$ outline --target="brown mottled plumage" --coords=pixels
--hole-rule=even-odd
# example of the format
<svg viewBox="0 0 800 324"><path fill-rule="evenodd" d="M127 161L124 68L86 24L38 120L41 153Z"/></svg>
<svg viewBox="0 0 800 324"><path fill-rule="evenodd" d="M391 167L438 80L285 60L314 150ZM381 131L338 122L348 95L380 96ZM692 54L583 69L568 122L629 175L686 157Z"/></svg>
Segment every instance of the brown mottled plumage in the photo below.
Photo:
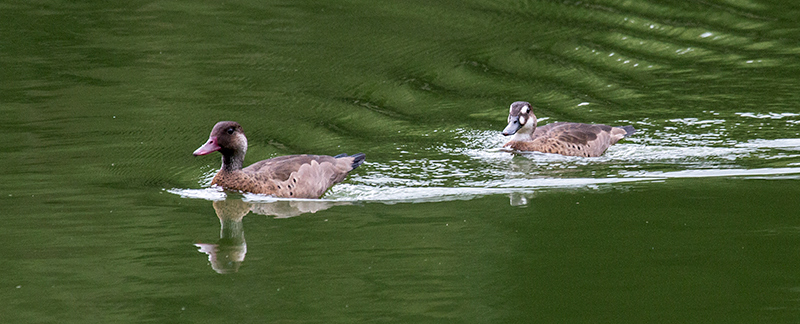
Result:
<svg viewBox="0 0 800 324"><path fill-rule="evenodd" d="M507 127L503 131L503 135L515 135L511 140L503 146L520 151L534 151L572 156L595 157L602 155L608 147L616 143L621 139L634 133L635 129L631 125L615 127L599 124L591 124L560 122L553 123L537 128L537 120L531 109L531 105L527 102L519 101L513 103L510 108Z"/></svg>
<svg viewBox="0 0 800 324"><path fill-rule="evenodd" d="M322 155L296 155L282 156L257 162L245 168L242 168L247 148L247 140L242 128L238 123L230 121L224 121L216 124L212 130L208 142L196 150L193 155L197 156L219 151L222 155L222 167L213 179L211 183L225 189L290 198L318 198L333 184L343 181L349 172L363 163L365 156L362 152L351 156L342 154L335 157Z"/></svg>

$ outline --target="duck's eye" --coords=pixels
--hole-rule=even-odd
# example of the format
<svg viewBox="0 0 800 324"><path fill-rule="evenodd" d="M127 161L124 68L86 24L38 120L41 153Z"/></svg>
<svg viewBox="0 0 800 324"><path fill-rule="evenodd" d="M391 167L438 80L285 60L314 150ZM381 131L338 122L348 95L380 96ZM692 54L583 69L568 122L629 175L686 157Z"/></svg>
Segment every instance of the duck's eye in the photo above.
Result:
<svg viewBox="0 0 800 324"><path fill-rule="evenodd" d="M232 134L234 133L234 129L235 128L231 127L226 130L227 134Z"/></svg>

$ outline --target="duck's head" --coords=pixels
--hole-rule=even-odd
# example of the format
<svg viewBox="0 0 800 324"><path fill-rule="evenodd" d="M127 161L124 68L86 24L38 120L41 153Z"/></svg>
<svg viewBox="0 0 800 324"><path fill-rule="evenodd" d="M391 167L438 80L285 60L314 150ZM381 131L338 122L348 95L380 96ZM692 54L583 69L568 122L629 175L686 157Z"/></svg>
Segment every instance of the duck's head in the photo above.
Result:
<svg viewBox="0 0 800 324"><path fill-rule="evenodd" d="M223 156L223 167L236 167L240 168L247 150L248 144L242 128L237 122L229 121L221 121L214 126L206 143L193 152L194 156L206 155L218 150Z"/></svg>
<svg viewBox="0 0 800 324"><path fill-rule="evenodd" d="M529 137L535 130L537 122L537 117L533 114L530 103L522 101L518 101L511 104L508 119L508 124L502 132L504 136L514 135L518 136Z"/></svg>

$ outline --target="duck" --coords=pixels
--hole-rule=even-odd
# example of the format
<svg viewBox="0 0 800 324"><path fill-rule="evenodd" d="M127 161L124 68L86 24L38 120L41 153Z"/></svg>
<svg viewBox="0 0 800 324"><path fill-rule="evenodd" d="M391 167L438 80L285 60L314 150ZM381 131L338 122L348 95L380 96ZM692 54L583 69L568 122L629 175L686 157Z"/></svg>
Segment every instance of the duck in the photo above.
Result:
<svg viewBox="0 0 800 324"><path fill-rule="evenodd" d="M219 151L222 156L222 166L212 180L211 184L225 189L249 193L269 195L281 198L303 198L316 199L321 197L331 186L344 180L349 173L365 161L365 153L359 153L351 155L341 154L334 156L305 154L281 156L257 162L243 168L243 164L248 145L247 139L241 125L233 121L220 121L214 125L207 142L192 153L196 157Z"/></svg>
<svg viewBox="0 0 800 324"><path fill-rule="evenodd" d="M511 104L508 119L508 124L501 133L506 136L514 136L503 147L518 151L533 151L571 156L586 157L599 157L612 145L622 139L631 135L636 131L632 125L622 126L611 126L600 124L591 124L567 122L557 122L537 127L537 119L532 110L531 103L523 101L518 101Z"/></svg>

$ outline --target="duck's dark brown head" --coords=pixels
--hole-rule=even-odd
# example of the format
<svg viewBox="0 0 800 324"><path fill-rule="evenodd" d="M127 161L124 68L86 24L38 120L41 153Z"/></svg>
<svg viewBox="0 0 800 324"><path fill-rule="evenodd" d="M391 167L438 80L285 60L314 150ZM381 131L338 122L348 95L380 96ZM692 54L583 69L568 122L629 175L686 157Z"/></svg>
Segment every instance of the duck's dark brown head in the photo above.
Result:
<svg viewBox="0 0 800 324"><path fill-rule="evenodd" d="M217 123L211 131L208 141L198 149L193 152L194 156L206 155L219 150L223 157L223 168L228 169L240 169L247 149L248 143L242 128L237 122L229 121L223 121Z"/></svg>

